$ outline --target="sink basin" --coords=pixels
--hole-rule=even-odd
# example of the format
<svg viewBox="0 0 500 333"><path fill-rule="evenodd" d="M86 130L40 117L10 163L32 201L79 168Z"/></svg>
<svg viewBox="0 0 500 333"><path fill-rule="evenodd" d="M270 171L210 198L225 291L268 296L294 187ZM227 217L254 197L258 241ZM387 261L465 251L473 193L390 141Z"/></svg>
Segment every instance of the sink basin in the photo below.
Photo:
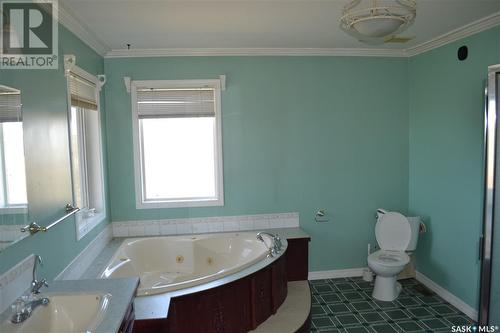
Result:
<svg viewBox="0 0 500 333"><path fill-rule="evenodd" d="M109 294L52 294L48 293L39 296L49 298L49 304L37 307L26 321L18 324L14 324L7 320L0 327L0 332L5 333L41 333L48 332L52 333L93 332L102 321L107 310L111 295Z"/></svg>

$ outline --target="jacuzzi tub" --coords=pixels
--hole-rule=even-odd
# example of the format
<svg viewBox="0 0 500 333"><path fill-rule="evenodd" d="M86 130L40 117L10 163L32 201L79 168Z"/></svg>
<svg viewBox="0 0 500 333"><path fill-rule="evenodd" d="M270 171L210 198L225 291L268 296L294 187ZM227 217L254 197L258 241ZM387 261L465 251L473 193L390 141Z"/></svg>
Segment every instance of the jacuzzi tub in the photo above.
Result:
<svg viewBox="0 0 500 333"><path fill-rule="evenodd" d="M266 237L266 244L256 238L257 232L242 232L238 233L214 234L133 238L124 240L102 273L100 278L113 278L137 276L141 279L136 296L151 295L174 291L200 285L223 278L230 275L241 275L242 271L247 271L245 275L254 272L250 267L255 266L257 270L266 265L265 261L273 262L275 258L267 258L268 250L271 240Z"/></svg>

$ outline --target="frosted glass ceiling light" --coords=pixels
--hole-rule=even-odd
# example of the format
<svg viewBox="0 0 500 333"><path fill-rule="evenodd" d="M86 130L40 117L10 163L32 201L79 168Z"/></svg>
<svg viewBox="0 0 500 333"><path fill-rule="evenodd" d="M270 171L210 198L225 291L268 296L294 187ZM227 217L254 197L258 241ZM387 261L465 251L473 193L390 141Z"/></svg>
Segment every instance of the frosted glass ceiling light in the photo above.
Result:
<svg viewBox="0 0 500 333"><path fill-rule="evenodd" d="M363 42L373 44L380 44L389 40L406 29L414 22L416 15L416 0L353 0L344 7L340 23L340 27L349 34Z"/></svg>

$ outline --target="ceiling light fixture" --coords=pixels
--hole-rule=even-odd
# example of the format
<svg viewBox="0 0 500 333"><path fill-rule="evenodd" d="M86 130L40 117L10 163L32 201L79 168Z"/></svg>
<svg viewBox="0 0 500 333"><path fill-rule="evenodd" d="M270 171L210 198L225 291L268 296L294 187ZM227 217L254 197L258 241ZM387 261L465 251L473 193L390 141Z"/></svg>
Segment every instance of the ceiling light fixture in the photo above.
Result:
<svg viewBox="0 0 500 333"><path fill-rule="evenodd" d="M393 38L399 33L405 30L414 22L416 15L416 0L354 0L345 5L340 22L340 26L344 31L363 42L373 44L381 44Z"/></svg>

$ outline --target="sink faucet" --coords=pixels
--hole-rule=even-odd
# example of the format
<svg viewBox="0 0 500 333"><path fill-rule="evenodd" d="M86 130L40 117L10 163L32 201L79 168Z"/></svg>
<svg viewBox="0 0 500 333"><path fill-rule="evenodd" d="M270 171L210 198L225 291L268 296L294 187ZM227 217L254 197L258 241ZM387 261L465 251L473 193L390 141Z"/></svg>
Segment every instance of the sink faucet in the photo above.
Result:
<svg viewBox="0 0 500 333"><path fill-rule="evenodd" d="M37 270L38 264L43 265L43 262L41 256L37 255L35 255L35 260L33 268L32 276L31 289L31 293L34 294L39 294L40 292L39 290L44 286L48 287L48 283L47 285L46 279L38 280L37 277Z"/></svg>
<svg viewBox="0 0 500 333"><path fill-rule="evenodd" d="M27 300L29 297L24 296L24 297L19 298L13 306L14 310L14 314L12 315L11 322L15 324L21 323L28 319L32 314L35 309L36 308L41 305L45 305L49 304L49 299L45 297L43 298L38 298Z"/></svg>
<svg viewBox="0 0 500 333"><path fill-rule="evenodd" d="M38 306L45 305L49 304L49 299L45 297L41 298L37 296L40 292L40 289L44 286L48 286L48 285L45 279L38 280L37 275L37 271L38 265L43 265L43 262L41 256L35 255L34 267L33 267L31 287L31 292L29 296L23 296L17 299L14 305L13 304L14 313L11 319L11 323L19 323L23 322L31 316L33 312Z"/></svg>
<svg viewBox="0 0 500 333"><path fill-rule="evenodd" d="M277 255L281 252L282 245L281 238L276 234L277 235L267 232L260 232L256 235L257 239L265 243L263 236L264 235L265 235L269 236L272 240L272 245L269 249L269 256L273 257Z"/></svg>

